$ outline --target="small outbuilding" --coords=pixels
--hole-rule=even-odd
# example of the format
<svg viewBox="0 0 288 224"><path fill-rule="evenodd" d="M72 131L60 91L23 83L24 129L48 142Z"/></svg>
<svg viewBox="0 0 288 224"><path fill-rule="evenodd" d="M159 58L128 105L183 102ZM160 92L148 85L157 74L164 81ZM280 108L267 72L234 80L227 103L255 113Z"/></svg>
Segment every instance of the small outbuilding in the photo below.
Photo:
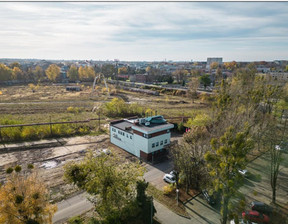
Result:
<svg viewBox="0 0 288 224"><path fill-rule="evenodd" d="M67 86L66 89L66 91L81 91L81 90L80 86Z"/></svg>

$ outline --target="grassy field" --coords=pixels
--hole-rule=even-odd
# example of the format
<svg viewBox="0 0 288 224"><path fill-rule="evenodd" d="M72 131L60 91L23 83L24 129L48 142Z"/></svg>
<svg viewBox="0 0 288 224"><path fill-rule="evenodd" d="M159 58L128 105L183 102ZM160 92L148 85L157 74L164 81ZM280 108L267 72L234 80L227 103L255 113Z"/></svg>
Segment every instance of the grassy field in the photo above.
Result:
<svg viewBox="0 0 288 224"><path fill-rule="evenodd" d="M0 97L0 115L1 113L0 123L3 124L3 120L7 119L12 120L17 120L21 123L44 122L49 122L51 117L52 122L60 121L80 120L99 117L92 111L94 107L99 108L104 102L109 102L112 98L117 97L121 98L128 103L137 103L143 106L145 110L149 108L165 116L188 116L192 113L198 112L201 113L207 109L206 105L196 101L195 103L182 96L175 96L167 95L153 96L132 92L122 90L118 90L115 95L108 97L106 92L100 88L92 93L91 88L92 84L81 85L82 92L67 92L65 86L58 85L39 86L37 90L34 93L28 86L12 86L0 87L1 94ZM69 112L69 107L78 108L79 112Z"/></svg>

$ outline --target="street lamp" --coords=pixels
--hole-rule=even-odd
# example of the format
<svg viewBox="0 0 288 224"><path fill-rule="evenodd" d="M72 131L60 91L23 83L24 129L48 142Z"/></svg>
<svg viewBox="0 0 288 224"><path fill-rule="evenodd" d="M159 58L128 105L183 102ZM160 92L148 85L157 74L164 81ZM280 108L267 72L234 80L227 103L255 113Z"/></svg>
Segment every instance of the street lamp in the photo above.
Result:
<svg viewBox="0 0 288 224"><path fill-rule="evenodd" d="M177 207L179 203L179 189L176 189L176 193L177 201Z"/></svg>

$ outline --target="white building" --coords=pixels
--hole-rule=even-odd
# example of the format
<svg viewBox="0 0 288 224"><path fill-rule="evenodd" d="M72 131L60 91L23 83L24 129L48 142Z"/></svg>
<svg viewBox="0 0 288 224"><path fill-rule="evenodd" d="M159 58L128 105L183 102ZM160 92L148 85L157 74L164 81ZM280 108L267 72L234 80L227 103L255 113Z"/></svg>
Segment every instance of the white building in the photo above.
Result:
<svg viewBox="0 0 288 224"><path fill-rule="evenodd" d="M110 142L130 153L142 159L153 162L156 159L162 156L167 152L165 146L170 144L171 135L170 131L174 126L173 124L167 123L163 116L154 116L152 117L136 119L126 119L122 120L114 121L110 123Z"/></svg>
<svg viewBox="0 0 288 224"><path fill-rule="evenodd" d="M207 60L206 69L210 69L210 65L215 62L219 64L217 65L221 65L223 62L223 58L207 58Z"/></svg>

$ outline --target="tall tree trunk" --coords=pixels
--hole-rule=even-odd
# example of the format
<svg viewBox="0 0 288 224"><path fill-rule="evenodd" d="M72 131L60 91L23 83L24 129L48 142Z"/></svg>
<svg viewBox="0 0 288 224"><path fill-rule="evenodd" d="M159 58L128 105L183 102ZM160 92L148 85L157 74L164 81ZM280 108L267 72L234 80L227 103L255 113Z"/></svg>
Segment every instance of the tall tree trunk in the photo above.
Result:
<svg viewBox="0 0 288 224"><path fill-rule="evenodd" d="M229 198L227 197L222 196L225 198L223 198L222 217L221 224L226 224L228 219L228 206Z"/></svg>

